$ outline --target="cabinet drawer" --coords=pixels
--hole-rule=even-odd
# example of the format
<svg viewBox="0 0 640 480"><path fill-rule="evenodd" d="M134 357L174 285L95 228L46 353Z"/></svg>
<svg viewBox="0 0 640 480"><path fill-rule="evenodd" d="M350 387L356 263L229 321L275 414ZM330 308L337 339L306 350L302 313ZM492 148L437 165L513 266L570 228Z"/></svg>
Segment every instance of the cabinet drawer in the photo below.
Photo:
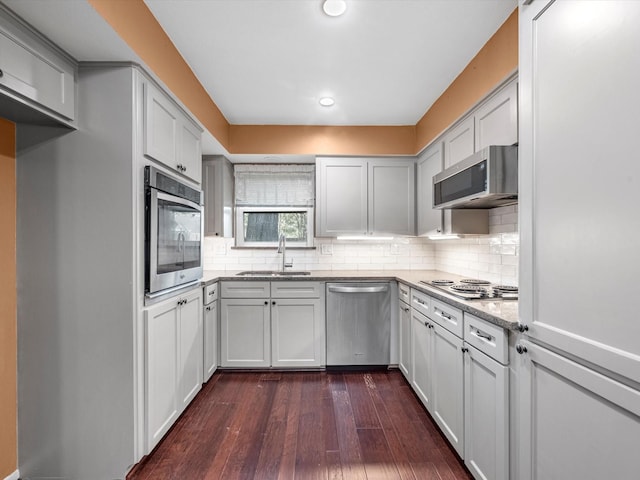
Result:
<svg viewBox="0 0 640 480"><path fill-rule="evenodd" d="M407 285L400 283L398 283L398 295L400 300L408 304L410 304L410 289Z"/></svg>
<svg viewBox="0 0 640 480"><path fill-rule="evenodd" d="M221 287L220 294L221 298L270 298L270 282L262 281L226 281L221 283Z"/></svg>
<svg viewBox="0 0 640 480"><path fill-rule="evenodd" d="M464 313L464 340L466 342L504 365L508 364L508 333L502 328L485 321L468 313Z"/></svg>
<svg viewBox="0 0 640 480"><path fill-rule="evenodd" d="M208 304L218 299L218 284L217 282L210 285L205 286L204 289L204 304Z"/></svg>
<svg viewBox="0 0 640 480"><path fill-rule="evenodd" d="M319 282L303 281L279 281L275 282L271 282L271 298L320 298L321 294L321 285Z"/></svg>
<svg viewBox="0 0 640 480"><path fill-rule="evenodd" d="M433 298L432 297L431 302L432 315L431 313L430 318L440 325L454 334L461 338L463 337L463 315L461 310L446 303Z"/></svg>
<svg viewBox="0 0 640 480"><path fill-rule="evenodd" d="M421 292L411 288L411 304L412 308L426 316L431 317L432 309L432 298L425 294Z"/></svg>

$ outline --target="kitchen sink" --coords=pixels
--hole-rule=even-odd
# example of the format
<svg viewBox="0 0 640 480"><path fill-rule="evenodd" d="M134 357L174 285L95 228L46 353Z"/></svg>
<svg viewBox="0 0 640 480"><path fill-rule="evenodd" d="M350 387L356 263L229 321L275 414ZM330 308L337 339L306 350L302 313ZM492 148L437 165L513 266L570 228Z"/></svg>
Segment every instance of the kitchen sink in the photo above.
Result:
<svg viewBox="0 0 640 480"><path fill-rule="evenodd" d="M236 274L238 276L303 276L310 275L311 272L307 271L276 271L270 270L272 271L243 271Z"/></svg>

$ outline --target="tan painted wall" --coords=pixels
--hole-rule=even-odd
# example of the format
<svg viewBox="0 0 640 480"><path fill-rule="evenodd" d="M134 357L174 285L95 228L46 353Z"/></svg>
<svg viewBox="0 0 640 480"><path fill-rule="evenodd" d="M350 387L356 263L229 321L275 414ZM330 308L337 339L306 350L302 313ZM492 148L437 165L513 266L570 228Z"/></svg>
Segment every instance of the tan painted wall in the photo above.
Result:
<svg viewBox="0 0 640 480"><path fill-rule="evenodd" d="M17 369L17 320L16 253L16 145L15 141L16 131L15 124L0 117L0 226L0 297L0 478L5 478L17 469L17 389L16 383Z"/></svg>
<svg viewBox="0 0 640 480"><path fill-rule="evenodd" d="M517 24L517 8L513 13L451 85L415 126L361 127L235 125L230 125L209 96L142 0L87 0L96 10L199 120L204 126L231 154L302 154L369 155L415 154L470 108L511 72L517 68L518 57Z"/></svg>
<svg viewBox="0 0 640 480"><path fill-rule="evenodd" d="M425 114L416 126L416 152L420 151L456 120L466 112L518 67L518 9L515 10L454 81Z"/></svg>

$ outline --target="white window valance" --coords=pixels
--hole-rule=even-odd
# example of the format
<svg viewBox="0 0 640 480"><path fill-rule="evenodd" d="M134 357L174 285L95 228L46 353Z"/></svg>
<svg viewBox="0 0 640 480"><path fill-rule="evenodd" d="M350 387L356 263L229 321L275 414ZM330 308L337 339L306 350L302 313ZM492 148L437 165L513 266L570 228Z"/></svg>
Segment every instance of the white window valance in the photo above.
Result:
<svg viewBox="0 0 640 480"><path fill-rule="evenodd" d="M236 205L245 206L313 206L315 198L315 165L272 165L250 164L236 164L234 168L235 180Z"/></svg>

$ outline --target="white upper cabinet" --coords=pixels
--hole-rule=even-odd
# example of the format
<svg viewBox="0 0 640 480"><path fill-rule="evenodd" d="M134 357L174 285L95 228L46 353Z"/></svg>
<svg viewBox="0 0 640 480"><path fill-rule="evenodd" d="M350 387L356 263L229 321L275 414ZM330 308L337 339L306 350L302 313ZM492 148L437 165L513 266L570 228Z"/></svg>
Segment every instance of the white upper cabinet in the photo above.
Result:
<svg viewBox="0 0 640 480"><path fill-rule="evenodd" d="M440 141L435 142L421 154L417 161L417 235L424 235L430 233L442 233L443 214L441 210L433 208L433 177L443 169L443 160L444 156L443 143Z"/></svg>
<svg viewBox="0 0 640 480"><path fill-rule="evenodd" d="M444 167L446 168L458 162L475 153L474 116L469 116L456 126L446 133L443 139L445 154Z"/></svg>
<svg viewBox="0 0 640 480"><path fill-rule="evenodd" d="M414 235L415 231L415 159L395 158L378 159L325 157L316 159L316 174L317 236L334 236L342 234L372 235L383 234Z"/></svg>
<svg viewBox="0 0 640 480"><path fill-rule="evenodd" d="M10 16L0 7L0 76L0 91L29 106L45 112L50 111L61 116L66 121L75 120L75 104L76 64L64 54L35 34L25 26L10 20Z"/></svg>
<svg viewBox="0 0 640 480"><path fill-rule="evenodd" d="M199 183L201 182L202 169L201 158L201 129L188 118L167 95L148 82L145 85L144 132L144 154L149 157L169 167Z"/></svg>
<svg viewBox="0 0 640 480"><path fill-rule="evenodd" d="M317 218L318 224L316 230L316 236L334 236L338 234L357 234L362 235L368 233L367 198L367 163L365 159L355 158L317 158L316 163L316 190Z"/></svg>
<svg viewBox="0 0 640 480"><path fill-rule="evenodd" d="M475 127L475 147L477 151L491 145L512 145L518 142L518 126L517 117L518 113L517 100L517 81L514 80L497 92L478 108L474 115Z"/></svg>
<svg viewBox="0 0 640 480"><path fill-rule="evenodd" d="M368 183L369 187L368 206L369 232L374 235L381 234L415 235L415 159L373 159L368 161Z"/></svg>

